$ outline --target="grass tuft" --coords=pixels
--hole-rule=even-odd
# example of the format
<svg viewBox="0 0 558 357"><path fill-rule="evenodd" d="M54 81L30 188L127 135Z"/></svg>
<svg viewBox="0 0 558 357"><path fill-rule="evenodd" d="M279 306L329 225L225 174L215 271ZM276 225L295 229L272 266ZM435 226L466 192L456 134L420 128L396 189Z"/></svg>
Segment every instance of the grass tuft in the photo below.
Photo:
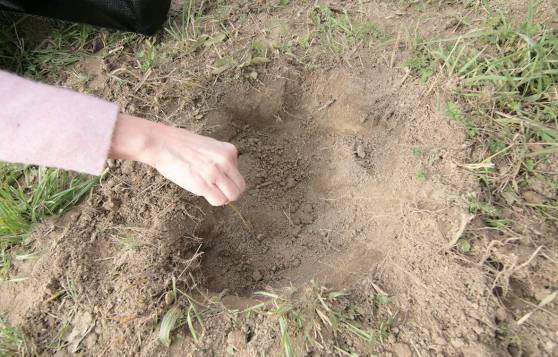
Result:
<svg viewBox="0 0 558 357"><path fill-rule="evenodd" d="M171 336L170 338L171 333L176 327L178 321L182 315L182 310L177 306L172 306L165 314L161 322L159 333L159 339L166 347L170 346L171 342Z"/></svg>
<svg viewBox="0 0 558 357"><path fill-rule="evenodd" d="M19 244L24 243L26 236L33 224L43 221L46 217L62 213L74 205L98 182L99 178L78 175L54 169L41 168L28 166L24 168L15 165L4 164L0 166L0 252L2 259L0 270L5 277L9 268L11 255L9 250Z"/></svg>
<svg viewBox="0 0 558 357"><path fill-rule="evenodd" d="M350 340L358 345L363 345L367 352L371 354L388 336L393 322L391 318L380 321L375 329L368 326L368 320L358 313L363 307L356 304L348 293L343 291L331 291L323 287L313 287L306 290L300 299L285 299L274 293L263 291L254 294L269 299L244 311L248 316L253 313L261 314L276 319L279 329L279 343L285 357L299 355L301 351L318 351L322 353L341 354L349 356L359 355L354 351L348 351L346 341ZM388 296L382 295L375 299L370 299L371 308L376 311L381 305L389 304Z"/></svg>
<svg viewBox="0 0 558 357"><path fill-rule="evenodd" d="M7 69L34 79L44 79L50 75L58 75L60 69L77 62L87 53L94 51L95 47L94 39L97 32L94 26L76 24L70 25L58 21L0 12L0 61L0 68ZM38 25L38 29L33 27ZM21 35L26 32L26 36Z"/></svg>
<svg viewBox="0 0 558 357"><path fill-rule="evenodd" d="M358 21L351 17L346 11L335 10L327 6L316 6L310 16L314 25L317 30L315 36L319 38L323 45L337 55L342 54L352 49L360 43L367 43L374 38L380 38L381 32L378 27L372 22L368 20L362 20Z"/></svg>
<svg viewBox="0 0 558 357"><path fill-rule="evenodd" d="M534 21L534 2L529 1L526 18L517 23L504 16L492 16L479 28L468 33L436 41L419 41L414 45L413 56L403 64L417 76L431 82L429 92L444 78L453 88L453 95L446 108L448 117L465 128L472 144L472 162L460 166L472 172L478 178L482 192L468 196L470 213L479 218L456 243L455 251L465 254L486 254L482 259L500 290L495 290L496 297L505 296L509 293L523 295L524 291L519 293L510 282L512 278L533 283L529 275L550 262L540 259L536 268L528 267L530 260L519 268L510 268L499 262L507 255L514 259L524 253L510 242L521 241L523 249L527 247L534 249L532 257L536 256L542 246L552 245L558 226L558 138L558 32ZM495 336L521 355L523 346L518 336L521 319L514 324L500 323Z"/></svg>
<svg viewBox="0 0 558 357"><path fill-rule="evenodd" d="M15 328L6 322L4 319L0 318L0 356L14 356L18 355L23 356L32 354L26 341L25 337L19 329Z"/></svg>
<svg viewBox="0 0 558 357"><path fill-rule="evenodd" d="M524 191L536 190L541 202L526 202L528 207L538 211L551 222L558 223L558 203L555 198L558 191L553 184L558 178L551 168L557 159L558 149L558 36L555 31L533 21L534 8L529 5L527 19L517 24L502 16L490 18L481 28L466 34L438 41L420 42L415 46L414 55L405 62L405 66L426 81L436 73L442 73L456 80L455 99L447 104L448 116L465 127L469 135L483 149L476 151L475 164L465 165L478 176L484 189L483 200L490 205L507 206L511 192L519 198ZM534 179L545 182L546 190L531 184ZM516 200L515 205L526 201Z"/></svg>

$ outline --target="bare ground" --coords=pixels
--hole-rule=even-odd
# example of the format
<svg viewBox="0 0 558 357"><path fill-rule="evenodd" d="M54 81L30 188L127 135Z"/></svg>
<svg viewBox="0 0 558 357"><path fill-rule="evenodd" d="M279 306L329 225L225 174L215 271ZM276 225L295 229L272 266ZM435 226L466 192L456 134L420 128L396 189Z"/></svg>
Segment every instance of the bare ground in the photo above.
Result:
<svg viewBox="0 0 558 357"><path fill-rule="evenodd" d="M272 355L279 352L278 322L269 314L247 315L238 311L261 301L252 294L261 290L277 291L295 301L305 301L315 285L349 292L346 304L360 309L355 318L370 329L377 329L381 321L391 320L389 336L372 346L359 344L357 339L345 336L334 344L363 355L428 356L493 356L515 354L508 340L498 339L497 323L521 312L507 310L494 290L494 278L480 260L460 255L453 247L473 218L467 211L467 194L478 191L476 179L459 165L467 162L471 150L463 129L447 119L442 108L444 95L433 95L433 90L399 68L408 48L408 38L418 26L425 35L446 35L460 6L436 6L437 16L425 16L411 7L376 1L344 5L352 14L372 18L392 40L378 40L335 57L322 47L312 48L313 63L301 65L302 51L294 52L296 61L270 45L270 64L230 69L216 75L215 59L247 49L252 41L286 42L286 36L302 35L313 7L297 1L282 9L242 2L227 7L226 16L235 32L225 42L190 53L166 37L159 41L163 59L148 75L140 70L132 54L108 55L102 53L80 62L74 70L87 76L85 83L69 75L64 84L120 102L124 110L231 141L239 148L241 168L250 189L234 207L214 208L165 181L152 170L133 163L112 163L107 176L84 203L64 216L39 225L33 233L38 260L17 263L15 275L30 278L20 283L4 285L0 293L0 312L41 346L53 341L66 320L70 324L57 342L70 344L56 354L77 351L84 355L225 355L232 344L238 356ZM177 330L177 339L169 350L158 343L158 323L170 304L184 304L166 299L174 276L179 287L201 301L214 301L204 316L205 335L196 343L185 325ZM535 313L531 322L536 333L523 341L532 356L556 353L556 323L548 315ZM216 5L205 13L204 32L218 31L218 18L224 10ZM340 354L329 344L305 346L306 354L318 356ZM386 307L371 302L377 294L386 292L392 299ZM38 348L49 355L54 349Z"/></svg>

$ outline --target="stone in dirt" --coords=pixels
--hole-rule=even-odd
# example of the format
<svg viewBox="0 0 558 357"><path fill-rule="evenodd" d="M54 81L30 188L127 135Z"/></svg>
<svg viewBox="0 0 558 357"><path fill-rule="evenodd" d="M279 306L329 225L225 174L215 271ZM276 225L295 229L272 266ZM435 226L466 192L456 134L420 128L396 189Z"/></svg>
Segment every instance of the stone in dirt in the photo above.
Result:
<svg viewBox="0 0 558 357"><path fill-rule="evenodd" d="M396 344L392 346L391 350L393 354L397 357L412 357L413 355L411 349L407 344L401 343L396 343Z"/></svg>
<svg viewBox="0 0 558 357"><path fill-rule="evenodd" d="M290 177L289 177L286 182L285 188L288 189L289 189L293 188L296 184L296 182L294 178Z"/></svg>
<svg viewBox="0 0 558 357"><path fill-rule="evenodd" d="M227 344L234 347L238 350L242 350L246 347L247 341L246 335L241 331L239 330L232 330L227 336Z"/></svg>
<svg viewBox="0 0 558 357"><path fill-rule="evenodd" d="M538 205L543 204L547 201L546 197L534 191L526 191L522 193L522 196L527 203L530 204Z"/></svg>
<svg viewBox="0 0 558 357"><path fill-rule="evenodd" d="M255 270L252 275L253 280L256 281L261 281L263 279L263 275L262 274L259 270Z"/></svg>
<svg viewBox="0 0 558 357"><path fill-rule="evenodd" d="M85 311L81 311L83 312L78 312L72 322L73 329L65 339L71 344L68 347L68 352L75 353L79 348L80 344L84 338L91 330L93 326L94 322L93 317L90 312Z"/></svg>
<svg viewBox="0 0 558 357"><path fill-rule="evenodd" d="M360 143L356 145L355 152L357 156L358 157L362 159L366 157L366 154L364 146L362 143Z"/></svg>
<svg viewBox="0 0 558 357"><path fill-rule="evenodd" d="M98 339L98 335L94 332L92 332L84 339L83 344L85 349L88 350L92 350L96 345Z"/></svg>
<svg viewBox="0 0 558 357"><path fill-rule="evenodd" d="M174 292L170 291L166 293L164 297L165 304L168 306L174 303L175 299L175 295Z"/></svg>

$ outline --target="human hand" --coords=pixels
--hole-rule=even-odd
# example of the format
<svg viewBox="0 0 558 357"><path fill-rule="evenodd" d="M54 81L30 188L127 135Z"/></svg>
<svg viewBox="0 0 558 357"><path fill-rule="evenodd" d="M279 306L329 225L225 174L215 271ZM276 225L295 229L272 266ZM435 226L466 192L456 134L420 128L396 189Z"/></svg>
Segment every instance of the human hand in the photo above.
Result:
<svg viewBox="0 0 558 357"><path fill-rule="evenodd" d="M175 128L122 114L118 118L113 136L110 154L111 158L126 159L143 162L157 169L163 176L196 195L204 197L212 206L220 206L236 200L245 189L245 182L238 170L237 152L234 145L203 136L198 135L183 129Z"/></svg>

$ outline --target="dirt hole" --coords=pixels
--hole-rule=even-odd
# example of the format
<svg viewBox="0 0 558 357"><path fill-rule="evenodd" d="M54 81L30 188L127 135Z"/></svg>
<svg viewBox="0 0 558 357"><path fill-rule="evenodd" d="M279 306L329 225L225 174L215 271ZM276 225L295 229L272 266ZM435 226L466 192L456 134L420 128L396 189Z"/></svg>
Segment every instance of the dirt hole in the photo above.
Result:
<svg viewBox="0 0 558 357"><path fill-rule="evenodd" d="M225 290L237 295L248 296L261 289L318 279L334 285L368 272L382 259L382 252L373 246L382 246L386 237L381 235L370 216L375 212L387 217L392 208L381 200L390 197L378 192L375 183L383 170L391 170L383 164L393 162L389 148L398 142L397 121L401 114L396 101L386 99L385 93L370 91L366 83L355 78L339 78L335 75L301 83L293 79L275 79L261 87L243 87L237 91L225 93L216 107L224 109L209 114L207 120L209 134L233 142L239 149L241 170L246 175L249 191L236 205L238 211L231 207L220 208L207 215L200 236L204 241L202 267L208 288L217 292ZM330 97L323 96L325 86L334 94Z"/></svg>

